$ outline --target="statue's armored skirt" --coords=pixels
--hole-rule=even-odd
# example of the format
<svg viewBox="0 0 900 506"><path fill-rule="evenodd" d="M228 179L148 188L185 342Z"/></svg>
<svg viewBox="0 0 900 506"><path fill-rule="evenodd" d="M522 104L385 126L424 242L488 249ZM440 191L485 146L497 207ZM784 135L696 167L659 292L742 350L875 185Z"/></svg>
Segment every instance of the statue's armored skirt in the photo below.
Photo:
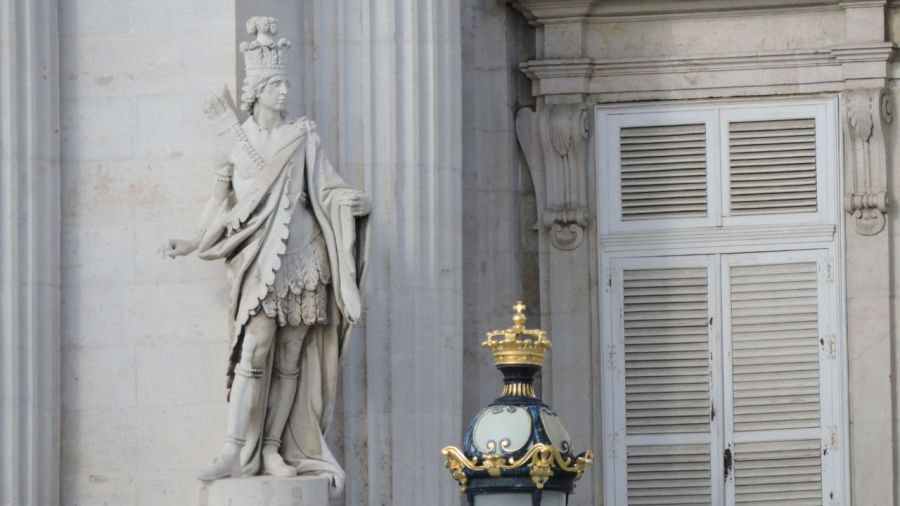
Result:
<svg viewBox="0 0 900 506"><path fill-rule="evenodd" d="M297 245L296 235L302 237L307 234L291 234L288 240L287 250L282 257L281 265L276 272L274 282L267 287L267 294L260 304L251 314L255 314L261 309L268 316L277 320L280 326L293 325L312 325L328 323L328 285L332 281L325 243L318 226L314 224L314 238L306 245Z"/></svg>

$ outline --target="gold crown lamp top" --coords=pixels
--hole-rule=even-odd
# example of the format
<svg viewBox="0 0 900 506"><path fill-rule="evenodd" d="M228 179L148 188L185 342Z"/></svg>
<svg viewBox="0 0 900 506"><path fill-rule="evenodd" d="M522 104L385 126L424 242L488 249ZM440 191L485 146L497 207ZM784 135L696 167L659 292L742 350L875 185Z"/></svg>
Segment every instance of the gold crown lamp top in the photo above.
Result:
<svg viewBox="0 0 900 506"><path fill-rule="evenodd" d="M519 301L513 307L513 325L506 329L488 332L482 346L492 350L496 366L504 366L527 365L541 367L547 351L552 347L545 331L538 329L529 329L525 328L526 318L524 313L526 308L523 302Z"/></svg>

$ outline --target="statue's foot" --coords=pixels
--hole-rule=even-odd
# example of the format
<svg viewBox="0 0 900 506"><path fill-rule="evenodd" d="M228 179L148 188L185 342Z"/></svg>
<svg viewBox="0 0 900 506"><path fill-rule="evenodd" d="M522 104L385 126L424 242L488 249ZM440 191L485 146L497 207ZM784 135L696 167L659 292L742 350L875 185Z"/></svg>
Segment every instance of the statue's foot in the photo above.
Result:
<svg viewBox="0 0 900 506"><path fill-rule="evenodd" d="M287 464L278 452L278 447L271 445L265 445L262 452L263 470L263 474L279 477L292 477L297 475L297 469Z"/></svg>
<svg viewBox="0 0 900 506"><path fill-rule="evenodd" d="M240 462L240 452L232 455L224 454L216 458L213 463L198 476L198 479L202 481L212 481L227 478L238 478L242 476L242 468Z"/></svg>

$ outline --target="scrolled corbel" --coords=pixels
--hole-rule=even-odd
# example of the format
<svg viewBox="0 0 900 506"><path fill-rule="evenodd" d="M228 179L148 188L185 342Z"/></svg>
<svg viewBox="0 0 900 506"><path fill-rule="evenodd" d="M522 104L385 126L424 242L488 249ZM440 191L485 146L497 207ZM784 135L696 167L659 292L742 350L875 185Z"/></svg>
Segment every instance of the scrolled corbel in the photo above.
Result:
<svg viewBox="0 0 900 506"><path fill-rule="evenodd" d="M543 215L543 226L549 230L551 244L557 248L563 250L570 250L579 246L583 240L584 230L588 223L587 216L583 209L546 209Z"/></svg>
<svg viewBox="0 0 900 506"><path fill-rule="evenodd" d="M884 229L889 201L886 184L887 172L885 127L892 122L892 96L883 88L853 90L845 93L843 99L845 121L843 126L847 143L846 158L846 183L847 188L844 198L844 208L855 220L857 232L863 235L876 235Z"/></svg>
<svg viewBox="0 0 900 506"><path fill-rule="evenodd" d="M548 232L551 244L559 250L573 250L583 243L584 231L589 222L586 191L586 154L589 135L588 108L583 104L546 105L537 113L529 109L520 109L516 122L518 139L535 181L535 190L543 193L538 200L543 202L540 223Z"/></svg>

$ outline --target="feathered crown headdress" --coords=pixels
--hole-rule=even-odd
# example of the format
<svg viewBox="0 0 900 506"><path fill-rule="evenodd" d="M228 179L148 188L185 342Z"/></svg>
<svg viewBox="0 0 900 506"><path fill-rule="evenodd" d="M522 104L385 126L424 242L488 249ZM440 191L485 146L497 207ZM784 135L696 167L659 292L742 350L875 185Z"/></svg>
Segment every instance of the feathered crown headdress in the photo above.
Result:
<svg viewBox="0 0 900 506"><path fill-rule="evenodd" d="M291 46L291 42L287 39L282 37L276 41L275 36L278 30L278 21L274 18L270 17L254 16L247 21L246 28L249 35L256 35L256 39L252 41L242 41L239 48L244 54L247 77L254 77L269 76L279 74L287 74L285 54Z"/></svg>

